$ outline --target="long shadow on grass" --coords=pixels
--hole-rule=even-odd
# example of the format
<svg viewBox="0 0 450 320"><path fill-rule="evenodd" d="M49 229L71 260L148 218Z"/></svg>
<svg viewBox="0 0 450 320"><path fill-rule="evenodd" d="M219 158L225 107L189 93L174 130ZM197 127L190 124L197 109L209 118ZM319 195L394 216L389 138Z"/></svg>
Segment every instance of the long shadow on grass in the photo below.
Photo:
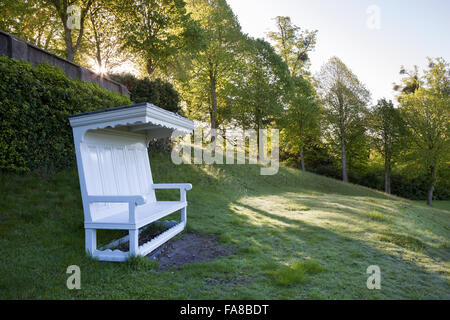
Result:
<svg viewBox="0 0 450 320"><path fill-rule="evenodd" d="M280 168L279 174L275 177L259 175L259 168L248 166L244 167L230 166L213 166L204 168L192 166L197 176L194 181L200 180L200 186L195 184L192 193L189 197L191 204L189 208L191 219L195 229L201 229L219 234L231 224L236 232L257 240L251 246L260 246L259 251L266 252L264 247L271 246L276 251L286 251L294 249L303 255L317 260L328 266L327 276L330 280L330 289L338 283L344 293L346 286L357 287L359 294L355 297L371 297L365 283L368 277L365 273L368 263L379 265L382 269L386 291L390 291L383 297L401 297L405 298L450 296L450 289L446 279L441 275L424 269L411 262L406 262L400 258L372 247L364 241L341 235L322 227L313 226L301 221L268 212L242 203L241 199L245 197L263 197L267 195L284 195L288 192L304 193L307 198L302 198L302 203L320 210L328 210L333 203L318 203L314 195L326 194L349 196L357 200L346 199L344 203L336 202L342 209L343 217L339 217L345 223L359 223L353 219L361 219L360 199L367 197L375 198L370 207L378 210L389 211L383 204L377 203L375 199L383 199L402 202L402 199L387 196L379 192L310 174L306 175L286 168ZM288 225L284 227L266 225L261 227L253 224L245 214L238 214L228 208L233 204L243 206L260 214ZM290 240L295 248L289 248L290 244L282 240L276 245L258 235L272 233L282 235L278 238ZM268 263L280 263L284 258L278 254L272 257L270 251L264 255ZM199 187L210 195L209 198L197 197L195 189ZM341 275L349 277L347 284L342 282ZM366 228L366 232L377 232L376 229ZM330 257L336 260L337 264L330 263ZM232 176L231 181L220 179ZM213 174L204 172L204 170L213 170ZM417 288L423 288L422 292ZM213 224L215 228L208 225Z"/></svg>
<svg viewBox="0 0 450 320"><path fill-rule="evenodd" d="M323 275L319 274L315 277L324 277L330 281L328 289L332 291L337 289L342 290L340 297L361 298L370 298L372 292L366 288L366 268L370 265L379 265L382 271L383 285L382 296L388 298L398 297L405 298L441 298L450 296L450 287L446 278L439 274L422 268L412 262L408 262L398 257L374 248L365 242L350 237L344 236L325 228L308 224L302 221L274 214L242 203L238 200L237 204L267 217L279 221L288 226L273 226L267 225L262 227L254 226L248 221L248 227L255 230L254 235L262 233L271 234L272 229L282 234L283 241L275 245L269 241L258 239L261 243L261 247L271 244L276 252L285 252L291 250L299 251L298 256L314 259L320 262L326 267L327 273ZM272 261L278 262L284 258L282 254ZM351 294L347 295L345 290L352 290ZM285 256L284 259L293 259Z"/></svg>

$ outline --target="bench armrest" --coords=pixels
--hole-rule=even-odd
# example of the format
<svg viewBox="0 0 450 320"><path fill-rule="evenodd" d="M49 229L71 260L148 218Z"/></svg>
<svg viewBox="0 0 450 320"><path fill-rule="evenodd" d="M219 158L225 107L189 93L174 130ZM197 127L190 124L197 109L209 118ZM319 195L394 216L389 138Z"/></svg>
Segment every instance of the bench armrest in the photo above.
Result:
<svg viewBox="0 0 450 320"><path fill-rule="evenodd" d="M92 196L88 196L88 202L91 203L99 202L116 203L133 203L136 205L141 205L145 203L145 200L143 196L137 195L120 196L116 195L90 195Z"/></svg>
<svg viewBox="0 0 450 320"><path fill-rule="evenodd" d="M154 189L175 189L186 190L190 190L192 189L192 185L188 183L170 183L166 184L153 184L152 187Z"/></svg>
<svg viewBox="0 0 450 320"><path fill-rule="evenodd" d="M180 193L180 201L186 201L186 191L192 189L192 185L188 183L170 183L166 184L154 184L152 185L152 189L179 189Z"/></svg>
<svg viewBox="0 0 450 320"><path fill-rule="evenodd" d="M145 200L143 196L137 195L120 196L114 195L92 195L88 197L88 202L91 203L99 202L114 203L128 203L129 213L129 223L136 223L135 208L137 205L141 205L145 203Z"/></svg>

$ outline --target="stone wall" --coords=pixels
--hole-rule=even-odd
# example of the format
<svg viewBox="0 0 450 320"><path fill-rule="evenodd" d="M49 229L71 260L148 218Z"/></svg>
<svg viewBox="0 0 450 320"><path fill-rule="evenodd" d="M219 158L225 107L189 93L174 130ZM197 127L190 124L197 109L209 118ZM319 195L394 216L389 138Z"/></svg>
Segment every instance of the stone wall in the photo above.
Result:
<svg viewBox="0 0 450 320"><path fill-rule="evenodd" d="M45 62L57 66L61 68L67 77L75 79L97 83L99 86L108 90L118 92L129 96L129 92L126 86L99 75L83 67L69 61L45 50L32 44L17 38L7 33L0 30L0 55L6 55L12 58L20 60L22 59L30 62L34 65Z"/></svg>

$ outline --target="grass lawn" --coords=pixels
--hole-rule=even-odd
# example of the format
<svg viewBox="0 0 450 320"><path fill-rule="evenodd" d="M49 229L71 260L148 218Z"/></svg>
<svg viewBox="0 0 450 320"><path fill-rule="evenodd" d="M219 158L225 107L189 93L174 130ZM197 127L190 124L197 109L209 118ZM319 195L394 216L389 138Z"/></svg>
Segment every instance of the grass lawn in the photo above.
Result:
<svg viewBox="0 0 450 320"><path fill-rule="evenodd" d="M446 210L450 211L450 201L444 200L433 200L433 207L444 210ZM426 200L416 200L418 201L413 201L418 204L425 205L426 207Z"/></svg>
<svg viewBox="0 0 450 320"><path fill-rule="evenodd" d="M391 196L362 187L287 168L281 168L277 176L260 176L258 166L216 166L172 165L168 155L155 154L150 157L155 182L191 182L194 188L188 192L188 231L217 236L223 245L235 248L234 254L217 258L212 261L173 267L163 272L157 272L155 264L144 258L125 263L110 263L95 261L84 254L83 215L77 175L74 170L51 175L0 175L0 253L2 260L0 267L0 298L35 299L260 299L450 299L450 212L441 207L430 208L418 203ZM81 267L81 290L68 290L66 268L74 264ZM381 270L381 290L368 290L366 268L371 265L378 265ZM100 246L122 234L116 231L99 233ZM163 199L178 200L177 191L165 191L157 195Z"/></svg>

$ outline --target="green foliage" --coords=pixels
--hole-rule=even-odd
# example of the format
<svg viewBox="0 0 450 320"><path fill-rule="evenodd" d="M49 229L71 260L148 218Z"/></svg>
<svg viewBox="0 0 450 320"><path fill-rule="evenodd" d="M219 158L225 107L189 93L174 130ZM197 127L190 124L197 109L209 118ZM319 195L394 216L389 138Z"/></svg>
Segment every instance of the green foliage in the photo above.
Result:
<svg viewBox="0 0 450 320"><path fill-rule="evenodd" d="M86 20L84 36L84 40L80 45L80 50L83 54L79 55L81 59L77 60L81 64L90 66L95 72L103 74L111 72L111 69L125 62L134 60L132 56L129 52L122 50L123 42L121 38L121 31L119 27L119 17L115 15L112 9L114 6L110 0L95 0L89 9Z"/></svg>
<svg viewBox="0 0 450 320"><path fill-rule="evenodd" d="M404 92L398 97L400 104L400 111L406 125L408 135L407 138L410 143L408 147L404 150L405 158L414 163L416 167L427 170L426 176L428 180L428 204L432 204L433 193L437 178L436 174L440 165L444 165L446 171L450 170L449 162L450 146L450 66L445 60L441 58L429 59L429 67L424 72L423 76L418 78L417 83L417 88L413 91L408 91ZM418 73L413 76L409 75L403 79L403 83L407 84L417 77Z"/></svg>
<svg viewBox="0 0 450 320"><path fill-rule="evenodd" d="M381 98L371 112L369 125L372 132L373 145L384 157L388 157L390 159L399 152L401 139L405 133L403 120L398 109L395 108L392 102Z"/></svg>
<svg viewBox="0 0 450 320"><path fill-rule="evenodd" d="M38 0L31 1L21 0L2 0L0 3L0 30L10 33L19 38L32 43L40 47L58 54L64 54L63 33L59 18L51 4Z"/></svg>
<svg viewBox="0 0 450 320"><path fill-rule="evenodd" d="M375 148L384 158L385 176L385 193L391 193L391 182L390 182L392 166L392 162L397 158L402 146L405 135L405 128L403 120L398 109L394 108L392 101L386 101L386 99L380 99L369 115L369 127L371 143Z"/></svg>
<svg viewBox="0 0 450 320"><path fill-rule="evenodd" d="M182 109L179 106L180 99L178 93L169 82L163 82L160 78L152 81L149 78L139 79L131 74L113 74L109 76L114 80L124 84L130 92L130 98L134 103L149 102L159 107L167 110L173 112L181 113Z"/></svg>
<svg viewBox="0 0 450 320"><path fill-rule="evenodd" d="M295 154L300 155L302 163L302 169L306 171L304 160L304 153L306 149L318 141L320 130L319 120L320 118L320 111L319 102L315 91L310 81L301 76L292 76L290 83L288 105L280 121L283 128L281 139L283 147L286 151Z"/></svg>
<svg viewBox="0 0 450 320"><path fill-rule="evenodd" d="M233 110L233 118L237 119L238 123L246 128L248 127L262 129L269 123L281 117L283 108L287 101L286 89L288 85L289 77L287 65L282 61L281 57L276 54L272 46L267 42L261 39L247 38L245 45L242 49L241 72L236 75L227 88L230 91L228 104L232 106Z"/></svg>
<svg viewBox="0 0 450 320"><path fill-rule="evenodd" d="M337 57L332 57L321 69L318 77L319 83L319 90L324 108L324 115L325 135L335 150L335 154L340 154L343 172L343 180L347 182L347 160L350 167L360 167L368 160L368 147L366 133L366 121L368 112L367 105L370 99L370 93L351 70Z"/></svg>
<svg viewBox="0 0 450 320"><path fill-rule="evenodd" d="M284 129L281 134L282 147L283 151L300 157L302 170L306 170L305 163L305 149L310 146L318 140L320 111L317 97L309 75L309 58L308 53L314 49L316 42L317 31L300 30L301 28L293 25L289 17L279 16L275 18L277 26L277 31L268 33L269 38L273 41L275 50L286 64L288 68L290 76L290 85L285 87L285 94L288 98L287 108L280 119L279 123Z"/></svg>
<svg viewBox="0 0 450 320"><path fill-rule="evenodd" d="M427 198L428 179L424 173L420 170L411 171L409 167L403 168L394 168L391 174L391 194L405 198L415 200L423 200ZM385 191L384 178L385 171L383 166L373 160L363 173L358 170L354 170L349 173L349 181L353 183L361 185L382 191ZM450 180L443 178L444 171L448 174L448 170L442 167L435 186L433 199L440 200L450 199ZM334 178L341 178L338 166L333 164L326 166L313 167L311 171Z"/></svg>
<svg viewBox="0 0 450 320"><path fill-rule="evenodd" d="M391 194L405 198L415 200L423 200L427 198L428 179L423 169L406 164L399 156L392 169L391 176ZM329 145L325 143L313 143L310 145L306 142L305 155L305 163L308 171L325 176L337 179L342 179L342 171L339 160L331 150ZM377 157L372 157L365 167L353 168L349 173L349 181L353 183L382 191L386 191L384 181L385 175L384 160L379 156ZM450 199L450 172L448 164L442 164L438 169L436 182L433 195L433 199L442 200ZM280 159L284 164L292 167L301 168L300 159L298 153L292 153L295 149L286 147L286 145L281 145ZM286 141L282 135L280 141Z"/></svg>
<svg viewBox="0 0 450 320"><path fill-rule="evenodd" d="M413 140L412 148L408 151L416 154L415 157L422 160L423 165L427 166L436 164L437 165L444 156L448 155L450 139L450 99L445 100L430 94L424 89L420 88L415 93L409 96L402 98L402 106L401 110L408 127L410 135L408 136Z"/></svg>
<svg viewBox="0 0 450 320"><path fill-rule="evenodd" d="M280 144L281 157L284 163L336 178L347 176L349 181L382 190L384 176L391 176L391 193L415 199L428 197L447 200L450 196L449 95L450 91L448 63L443 59L430 59L428 67L422 70L415 66L410 72L402 67L402 83L396 86L400 105L397 110L389 101L381 100L371 113L367 113L368 92L353 73L335 56L324 66L316 79L309 73L309 54L316 47L317 33L297 26L288 16L276 16L274 31L267 34L272 46L260 40L249 39L242 33L238 18L225 0L152 0L114 2L110 0L5 0L0 2L0 29L86 66L95 64L109 71L125 59L144 66L152 79L159 77L174 84L180 95L169 84L159 80L137 79L128 74L120 79L131 89L131 100L137 102L148 101L167 110L181 113L180 105L186 106L185 114L188 118L210 122L212 127L221 129L236 123L248 127L277 125L281 129ZM41 167L45 169L67 166L73 159L66 139L53 138L53 147L43 147L56 124L49 127L50 119L57 123L64 116L53 112L55 108L67 109L59 101L81 105L80 109L101 107L95 94L85 98L90 89L66 89L67 83L42 75L36 86L23 74L25 80L17 101L3 94L2 113L2 139L0 167L4 169L22 171ZM81 9L81 31L64 28L68 14L65 9L72 3ZM33 109L40 108L39 115L33 115L33 130L39 127L40 136L35 136L25 124L31 119L22 116L24 110ZM284 67L280 61L287 65L289 86L279 86ZM53 86L51 95L41 88ZM3 85L2 90L10 90L14 85ZM385 172L381 169L383 156L385 161ZM339 169L344 166L349 167L348 173ZM316 89L321 96L321 101L316 98ZM40 153L28 150L42 148ZM59 164L48 158L57 157ZM44 96L48 101L37 103ZM400 130L403 122L407 132Z"/></svg>
<svg viewBox="0 0 450 320"><path fill-rule="evenodd" d="M411 171L411 167L407 167L393 171L391 181L391 193L406 198L416 200L423 200L427 198L427 192L429 185L429 180L423 170L415 170ZM450 180L444 178L444 174L449 174L449 169L442 166L438 172L438 178L434 187L433 198L436 200L441 200L450 199ZM382 189L377 187L377 189L382 190Z"/></svg>
<svg viewBox="0 0 450 320"><path fill-rule="evenodd" d="M177 88L186 104L187 116L192 119L210 122L213 129L217 128L220 124L226 123L232 111L227 104L228 91L226 88L232 77L236 72L243 43L243 35L237 18L225 0L186 0L188 11L193 19L201 26L204 41L200 49L192 54L182 76L177 78Z"/></svg>
<svg viewBox="0 0 450 320"><path fill-rule="evenodd" d="M130 104L128 97L99 88L96 84L68 79L59 68L44 64L34 67L29 63L2 56L0 62L0 169L21 172L39 168L43 170L67 168L74 165L74 154L72 132L68 119L68 115L100 109Z"/></svg>
<svg viewBox="0 0 450 320"><path fill-rule="evenodd" d="M147 0L135 1L127 0L116 3L113 10L118 19L121 37L124 43L124 47L138 57L142 58L149 76L153 78L157 72L167 73L168 67L173 65L176 61L176 56L183 50L195 50L201 40L200 29L199 25L192 20L186 9L186 3L182 0L163 0L159 1Z"/></svg>
<svg viewBox="0 0 450 320"><path fill-rule="evenodd" d="M305 75L309 66L309 58L308 53L314 49L316 43L317 31L301 30L301 28L292 24L290 17L278 16L275 19L278 31L274 32L269 32L268 35L271 40L275 42L275 49L282 58L284 62L288 65L290 73L293 76Z"/></svg>
<svg viewBox="0 0 450 320"><path fill-rule="evenodd" d="M95 1L93 0L36 0L37 7L48 7L52 16L57 18L59 20L58 29L60 31L65 44L64 53L65 58L70 61L75 61L75 57L79 52L79 50L83 42L86 18L90 8ZM69 20L70 22L71 12L68 10L72 4L76 7L79 13L79 28L70 28L67 24ZM50 32L49 37L55 36Z"/></svg>

